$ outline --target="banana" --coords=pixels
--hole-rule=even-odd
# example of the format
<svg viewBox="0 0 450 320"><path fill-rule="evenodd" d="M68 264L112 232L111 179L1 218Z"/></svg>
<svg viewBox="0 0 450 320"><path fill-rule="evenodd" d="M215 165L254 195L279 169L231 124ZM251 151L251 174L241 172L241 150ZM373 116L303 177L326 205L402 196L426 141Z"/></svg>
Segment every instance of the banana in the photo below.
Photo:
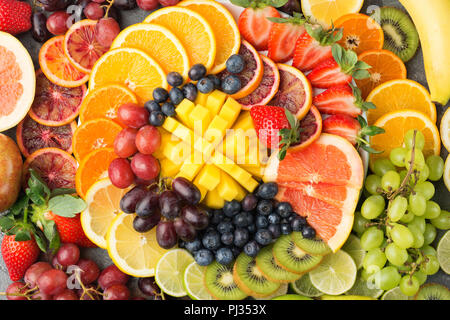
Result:
<svg viewBox="0 0 450 320"><path fill-rule="evenodd" d="M432 99L433 100L445 106L450 99L450 0L398 0L403 5L410 15L417 29L421 42L424 57L425 71Z"/></svg>

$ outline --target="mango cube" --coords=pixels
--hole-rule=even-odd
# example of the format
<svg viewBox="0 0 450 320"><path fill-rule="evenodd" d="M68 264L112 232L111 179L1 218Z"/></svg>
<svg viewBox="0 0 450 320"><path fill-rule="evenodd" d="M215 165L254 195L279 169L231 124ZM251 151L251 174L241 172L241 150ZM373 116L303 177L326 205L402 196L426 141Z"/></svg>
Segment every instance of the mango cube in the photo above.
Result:
<svg viewBox="0 0 450 320"><path fill-rule="evenodd" d="M207 193L204 201L207 207L215 209L220 209L224 206L225 202L225 200L219 195L218 188L208 192Z"/></svg>
<svg viewBox="0 0 450 320"><path fill-rule="evenodd" d="M204 138L209 142L216 146L222 141L227 129L229 128L228 126L228 122L219 116L215 115L208 127L205 133Z"/></svg>
<svg viewBox="0 0 450 320"><path fill-rule="evenodd" d="M237 195L238 197L238 192L236 188L234 186L234 182L232 177L231 177L226 173L222 171L221 172L221 183L217 186L217 190L220 197L227 201L232 201Z"/></svg>
<svg viewBox="0 0 450 320"><path fill-rule="evenodd" d="M228 121L230 127L231 127L238 117L242 107L236 100L230 97L229 96L219 113L219 116Z"/></svg>
<svg viewBox="0 0 450 320"><path fill-rule="evenodd" d="M227 97L227 94L219 90L214 90L214 91L210 93L208 97L205 105L210 111L211 115L216 115L218 114L220 109L223 105Z"/></svg>
<svg viewBox="0 0 450 320"><path fill-rule="evenodd" d="M259 185L258 181L257 181L251 177L251 178L242 184L245 188L247 190L250 192L253 192Z"/></svg>
<svg viewBox="0 0 450 320"><path fill-rule="evenodd" d="M171 117L167 117L164 122L162 126L162 128L163 128L168 131L172 133L177 128L180 123L178 121Z"/></svg>
<svg viewBox="0 0 450 320"><path fill-rule="evenodd" d="M214 165L210 164L206 164L201 170L197 177L196 176L197 183L205 188L210 191L216 188L219 183L220 183L221 175L220 169L218 168Z"/></svg>
<svg viewBox="0 0 450 320"><path fill-rule="evenodd" d="M208 190L199 183L198 178L197 176L193 182L194 184L198 188L201 194L201 200L202 202L205 198L208 192Z"/></svg>
<svg viewBox="0 0 450 320"><path fill-rule="evenodd" d="M209 110L201 105L196 105L192 111L189 116L189 120L191 127L197 135L203 136L212 118Z"/></svg>
<svg viewBox="0 0 450 320"><path fill-rule="evenodd" d="M169 159L167 158L163 158L165 159L160 160L161 174L161 176L166 177L175 177L179 172L181 167L181 163L177 163L179 164L173 162Z"/></svg>
<svg viewBox="0 0 450 320"><path fill-rule="evenodd" d="M240 201L242 201L246 195L247 193L235 180L234 182L234 187L236 188L237 192L237 197L236 195L235 200Z"/></svg>
<svg viewBox="0 0 450 320"><path fill-rule="evenodd" d="M191 101L187 99L183 99L183 101L176 107L175 111L177 115L177 116L184 125L188 126L190 125L189 118L190 113L191 113L195 106L195 104Z"/></svg>
<svg viewBox="0 0 450 320"><path fill-rule="evenodd" d="M253 119L252 119L249 111L242 111L238 118L234 124L233 128L236 129L241 129L245 131L252 129L254 129Z"/></svg>
<svg viewBox="0 0 450 320"><path fill-rule="evenodd" d="M204 165L204 160L202 154L196 150L194 150L190 155L182 164L179 171L185 178L191 181L196 177Z"/></svg>
<svg viewBox="0 0 450 320"><path fill-rule="evenodd" d="M198 91L197 96L195 102L195 104L198 104L204 106L206 105L209 94L206 94L199 92Z"/></svg>
<svg viewBox="0 0 450 320"><path fill-rule="evenodd" d="M166 142L163 146L163 154L165 158L167 158L176 164L182 164L184 160L190 156L191 152L191 147L187 144L181 141L175 141L171 140Z"/></svg>

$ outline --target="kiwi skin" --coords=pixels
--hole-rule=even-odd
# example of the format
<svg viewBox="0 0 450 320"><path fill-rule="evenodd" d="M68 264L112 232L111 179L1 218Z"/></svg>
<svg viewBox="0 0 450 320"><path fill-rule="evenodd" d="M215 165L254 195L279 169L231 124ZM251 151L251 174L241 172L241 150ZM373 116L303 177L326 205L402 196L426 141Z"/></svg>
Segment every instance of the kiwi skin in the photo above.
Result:
<svg viewBox="0 0 450 320"><path fill-rule="evenodd" d="M422 286L421 287L418 292L414 297L414 300L450 300L450 290L442 285L434 283L430 283Z"/></svg>

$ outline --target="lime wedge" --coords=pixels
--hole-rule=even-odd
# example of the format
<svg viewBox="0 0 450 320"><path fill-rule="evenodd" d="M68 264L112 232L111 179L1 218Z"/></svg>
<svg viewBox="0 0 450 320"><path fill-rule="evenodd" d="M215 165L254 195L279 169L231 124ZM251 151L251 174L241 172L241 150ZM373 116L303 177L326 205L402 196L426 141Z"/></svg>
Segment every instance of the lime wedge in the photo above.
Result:
<svg viewBox="0 0 450 320"><path fill-rule="evenodd" d="M409 297L402 293L402 292L399 287L396 287L392 289L388 291L387 291L382 295L381 300L410 300L410 297Z"/></svg>
<svg viewBox="0 0 450 320"><path fill-rule="evenodd" d="M355 282L352 288L345 293L346 295L363 296L375 298L379 298L383 293L384 291L380 289L374 288L372 288L368 285L367 281L362 278L360 274L358 274Z"/></svg>
<svg viewBox="0 0 450 320"><path fill-rule="evenodd" d="M204 284L204 276L206 267L200 266L195 262L191 262L193 263L189 264L184 273L184 286L187 294L191 299L196 300L215 300L209 293L206 288Z"/></svg>
<svg viewBox="0 0 450 320"><path fill-rule="evenodd" d="M273 293L271 295L259 298L260 297L252 297L256 300L271 300L274 298L285 295L288 293L289 286L285 283L282 283L279 288L278 290L277 290Z"/></svg>
<svg viewBox="0 0 450 320"><path fill-rule="evenodd" d="M356 235L350 234L350 235L346 242L343 246L342 249L346 252L352 257L355 262L357 269L359 269L362 267L362 263L365 256L366 252L361 246L360 244L360 240Z"/></svg>
<svg viewBox="0 0 450 320"><path fill-rule="evenodd" d="M439 242L437 246L437 258L440 265L442 269L445 273L450 274L450 234L448 230L442 237Z"/></svg>
<svg viewBox="0 0 450 320"><path fill-rule="evenodd" d="M351 289L355 282L357 273L356 265L353 259L349 254L342 250L340 250L335 253L325 256L320 265L309 273L312 284L319 290L328 295L340 295Z"/></svg>
<svg viewBox="0 0 450 320"><path fill-rule="evenodd" d="M309 297L318 297L324 294L319 290L312 285L310 278L309 273L306 274L301 277L301 278L296 281L291 283L290 285L292 289L295 293Z"/></svg>
<svg viewBox="0 0 450 320"><path fill-rule="evenodd" d="M181 249L172 249L163 255L158 262L156 266L155 279L156 282L163 292L174 297L181 297L187 295L183 283L184 273L186 269L194 260L191 254L187 250Z"/></svg>

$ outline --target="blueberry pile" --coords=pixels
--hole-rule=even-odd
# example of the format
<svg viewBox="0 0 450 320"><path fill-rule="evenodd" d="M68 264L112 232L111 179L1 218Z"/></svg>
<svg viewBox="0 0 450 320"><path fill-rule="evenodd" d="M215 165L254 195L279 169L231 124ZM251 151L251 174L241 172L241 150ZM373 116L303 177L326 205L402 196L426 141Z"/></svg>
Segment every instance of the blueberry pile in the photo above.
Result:
<svg viewBox="0 0 450 320"><path fill-rule="evenodd" d="M234 200L226 203L222 209L210 211L210 222L208 227L198 234L195 240L190 242L182 241L178 244L192 253L196 262L200 265L205 266L210 264L215 260L222 265L228 265L242 252L252 257L256 256L261 248L270 244L282 235L288 235L294 231L301 232L304 238L315 238L315 230L307 224L306 219L293 212L292 206L287 202L278 202L274 199L278 192L278 184L270 182L260 185L254 194L248 194L241 202Z"/></svg>

